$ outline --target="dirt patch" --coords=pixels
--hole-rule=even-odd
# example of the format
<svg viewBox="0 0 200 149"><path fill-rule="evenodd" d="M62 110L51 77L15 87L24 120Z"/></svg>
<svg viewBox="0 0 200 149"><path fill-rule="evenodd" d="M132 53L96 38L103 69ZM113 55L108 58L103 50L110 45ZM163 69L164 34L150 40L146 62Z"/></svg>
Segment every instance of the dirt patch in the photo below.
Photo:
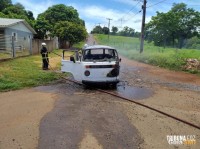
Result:
<svg viewBox="0 0 200 149"><path fill-rule="evenodd" d="M132 104L124 103L124 109L127 113L127 115L130 119L133 125L137 128L140 133L143 139L144 143L140 146L145 149L152 148L163 148L167 149L174 148L186 148L197 149L199 148L200 132L198 129L192 127L179 122L173 119L167 117L145 108ZM177 91L162 89L157 89L156 94L157 95L143 101L143 103L170 114L188 121L200 126L200 98L198 93L191 92L187 91L188 92ZM194 145L169 145L167 141L167 135L195 135L197 143Z"/></svg>
<svg viewBox="0 0 200 149"><path fill-rule="evenodd" d="M24 89L26 90L15 91L3 93L0 94L0 148L3 149L22 149L20 148L34 149L36 148L38 144L39 132L39 125L40 121L44 115L52 109L55 99L55 95L51 93L43 93L35 91L31 89Z"/></svg>
<svg viewBox="0 0 200 149"><path fill-rule="evenodd" d="M151 88L155 93L154 95L144 100L139 100L144 104L155 108L200 126L200 93L199 95L200 77L182 72L175 72L152 66L140 63L123 58L122 68L122 72L121 77L124 82L128 82L130 86L143 87ZM194 128L162 115L150 110L137 105L132 104L125 102L119 102L124 105L124 110L129 118L131 122L138 130L140 134L144 141L145 142L141 144L141 148L147 149L150 148L163 148L167 149L176 148L185 148L198 149L199 147L198 143L200 139L200 131ZM167 141L167 135L195 135L197 143L194 145L169 145Z"/></svg>
<svg viewBox="0 0 200 149"><path fill-rule="evenodd" d="M98 139L97 141L96 139L93 135L92 132L91 134L88 130L86 130L85 135L83 139L80 144L80 147L78 148L83 149L103 149L103 147L98 143Z"/></svg>
<svg viewBox="0 0 200 149"><path fill-rule="evenodd" d="M162 68L146 64L131 60L128 59L122 56L119 57L122 57L122 63L125 63L127 67L130 66L130 67L134 67L136 70L137 68L139 69L139 73L142 74L147 77L148 76L149 78L156 79L154 78L159 79L168 82L175 82L184 83L188 83L196 85L200 85L200 77L196 75L187 73L186 72L172 71Z"/></svg>

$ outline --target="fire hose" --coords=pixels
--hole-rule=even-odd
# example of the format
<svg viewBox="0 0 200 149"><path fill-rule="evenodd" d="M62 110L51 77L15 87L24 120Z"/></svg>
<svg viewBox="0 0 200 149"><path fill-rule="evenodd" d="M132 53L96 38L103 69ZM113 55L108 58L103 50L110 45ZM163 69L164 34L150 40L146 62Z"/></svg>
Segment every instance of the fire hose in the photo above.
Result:
<svg viewBox="0 0 200 149"><path fill-rule="evenodd" d="M116 94L114 93L109 92L101 89L95 88L97 91L113 96L127 101L143 107L151 110L166 116L178 121L183 123L187 125L200 130L200 126L197 125L182 119L167 113L160 110L147 105L141 103L130 99ZM66 78L61 75L60 76L61 78L67 81L83 86L83 85L85 85L80 82ZM49 65L52 71L56 72L57 73L51 66L52 65ZM57 53L56 55L58 55Z"/></svg>

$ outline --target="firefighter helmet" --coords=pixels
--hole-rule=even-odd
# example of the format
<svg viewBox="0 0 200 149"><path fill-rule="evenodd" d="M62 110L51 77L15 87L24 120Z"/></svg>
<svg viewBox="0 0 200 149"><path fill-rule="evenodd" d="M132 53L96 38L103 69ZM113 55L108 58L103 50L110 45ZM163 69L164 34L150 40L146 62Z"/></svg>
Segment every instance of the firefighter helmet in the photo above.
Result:
<svg viewBox="0 0 200 149"><path fill-rule="evenodd" d="M45 46L46 46L46 43L43 43L40 45Z"/></svg>

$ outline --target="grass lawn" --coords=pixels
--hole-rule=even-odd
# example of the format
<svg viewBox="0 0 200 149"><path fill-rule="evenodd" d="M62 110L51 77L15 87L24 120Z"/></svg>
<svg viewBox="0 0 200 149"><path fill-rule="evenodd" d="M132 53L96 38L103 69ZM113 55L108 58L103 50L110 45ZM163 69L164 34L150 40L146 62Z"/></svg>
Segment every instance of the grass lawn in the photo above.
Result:
<svg viewBox="0 0 200 149"><path fill-rule="evenodd" d="M12 57L10 53L0 52L0 59L4 59L11 58Z"/></svg>
<svg viewBox="0 0 200 149"><path fill-rule="evenodd" d="M72 46L80 49L82 49L83 45L84 47L85 42L83 41L78 43L77 43Z"/></svg>
<svg viewBox="0 0 200 149"><path fill-rule="evenodd" d="M35 86L42 85L49 83L54 80L60 79L59 74L58 74L50 70L46 71L42 70L42 64L41 55L33 55L35 56L31 56L20 58L14 59L9 61L1 62L0 65L0 92L4 91L13 90L19 89L27 87L31 87ZM60 66L61 58L56 55L52 53L49 54L50 63L54 69L60 70ZM56 53L61 55L62 51L60 50L55 50Z"/></svg>
<svg viewBox="0 0 200 149"><path fill-rule="evenodd" d="M12 56L11 51L0 51L0 60L3 59L12 58ZM25 50L21 51L17 50L15 54L16 54L15 57L25 56L30 55L28 50Z"/></svg>
<svg viewBox="0 0 200 149"><path fill-rule="evenodd" d="M108 40L108 36L106 35L96 35L98 34L94 35L95 39L97 40L99 44L104 44L112 46L118 49L119 53L131 59L133 59L142 62L147 63L158 66L171 69L174 70L182 70L182 65L183 67L186 63L186 59L191 58L195 58L199 60L200 60L200 50L191 49L193 50L185 49L166 48L160 47L155 46L151 43L144 42L144 51L141 55L139 52L140 44L140 40L137 38L130 37L114 36L110 36L109 41ZM200 71L191 71L191 73L199 73L200 75Z"/></svg>

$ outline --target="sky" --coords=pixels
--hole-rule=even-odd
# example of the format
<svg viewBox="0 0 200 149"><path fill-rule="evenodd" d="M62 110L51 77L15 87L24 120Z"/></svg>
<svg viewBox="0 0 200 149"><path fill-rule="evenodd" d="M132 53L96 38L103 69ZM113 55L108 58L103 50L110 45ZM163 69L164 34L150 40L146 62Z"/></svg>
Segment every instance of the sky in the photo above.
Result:
<svg viewBox="0 0 200 149"><path fill-rule="evenodd" d="M125 26L127 26L139 31L141 30L142 12L142 8L143 0L87 0L12 0L12 4L20 3L24 6L26 10L29 10L33 12L35 18L37 18L38 14L42 13L46 10L53 5L60 4L64 4L67 6L72 6L78 11L80 18L84 20L86 25L87 31L90 32L95 26L99 25L108 27L108 19L113 19L110 22L110 27L115 26L119 28L120 31ZM150 21L152 16L155 16L157 11L160 12L168 12L171 8L174 3L179 3L183 2L183 3L187 4L188 8L192 8L200 12L200 5L199 0L147 0L146 19L146 24Z"/></svg>

